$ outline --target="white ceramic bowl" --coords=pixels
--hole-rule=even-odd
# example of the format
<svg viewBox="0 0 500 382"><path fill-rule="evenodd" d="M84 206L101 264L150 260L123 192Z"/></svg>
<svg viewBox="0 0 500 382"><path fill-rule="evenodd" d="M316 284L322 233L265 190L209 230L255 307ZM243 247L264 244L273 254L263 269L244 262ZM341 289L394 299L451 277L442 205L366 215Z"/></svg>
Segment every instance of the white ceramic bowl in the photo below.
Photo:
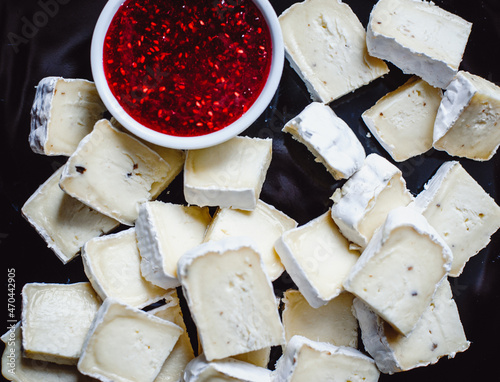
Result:
<svg viewBox="0 0 500 382"><path fill-rule="evenodd" d="M236 121L220 130L204 135L189 137L167 135L153 130L141 124L127 114L113 95L105 78L103 62L103 46L106 33L115 14L125 0L109 0L103 9L98 20L93 33L91 48L91 65L93 77L99 94L108 110L124 127L137 136L147 141L161 146L179 149L197 149L212 146L223 142L239 134L249 127L263 112L269 104L277 89L282 75L284 60L284 45L280 26L276 13L268 0L253 0L263 15L269 27L272 43L272 57L269 75L262 92L252 106Z"/></svg>

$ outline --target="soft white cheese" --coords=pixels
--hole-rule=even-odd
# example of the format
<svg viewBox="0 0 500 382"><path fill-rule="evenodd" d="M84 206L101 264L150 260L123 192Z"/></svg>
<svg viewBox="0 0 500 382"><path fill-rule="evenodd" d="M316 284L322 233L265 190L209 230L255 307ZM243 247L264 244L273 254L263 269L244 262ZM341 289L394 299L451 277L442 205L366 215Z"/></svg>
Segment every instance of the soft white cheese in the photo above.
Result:
<svg viewBox="0 0 500 382"><path fill-rule="evenodd" d="M415 74L422 78L432 86L443 88L447 86L458 71L471 29L472 24L461 18L435 5L434 3L420 0L379 0L372 10L367 28L366 40L369 53L373 56L389 61L401 69L404 73Z"/></svg>
<svg viewBox="0 0 500 382"><path fill-rule="evenodd" d="M208 148L188 151L184 169L184 195L187 203L202 206L210 206L231 207L246 210L254 210L272 158L272 140L239 136L218 145Z"/></svg>
<svg viewBox="0 0 500 382"><path fill-rule="evenodd" d="M305 83L313 100L328 103L341 97L361 87L386 74L389 70L386 64L382 61L369 55L366 46L366 33L360 21L348 5L338 0L308 0L294 4L279 16L279 21L282 29L286 56L292 66Z"/></svg>
<svg viewBox="0 0 500 382"><path fill-rule="evenodd" d="M433 147L433 133L436 116L442 97L442 90L431 86L421 79L413 77L403 85L383 97L373 106L362 114L362 118L372 134L395 161L401 162L426 152Z"/></svg>
<svg viewBox="0 0 500 382"><path fill-rule="evenodd" d="M300 114L285 124L283 131L289 133L297 140L305 145L311 153L315 156L317 161L323 164L336 180L349 178L355 172L360 168L365 158L365 151L362 145L350 127L341 119L337 116L329 106L317 102L313 102L306 107Z"/></svg>
<svg viewBox="0 0 500 382"><path fill-rule="evenodd" d="M401 207L391 211L388 215L385 223L375 234L357 262L344 284L345 289L359 297L379 315L403 335L408 335L414 328L422 315L429 305L438 286L447 275L451 267L452 257L451 251L439 234L435 231L421 214L408 207Z"/></svg>
<svg viewBox="0 0 500 382"><path fill-rule="evenodd" d="M119 222L94 210L63 192L59 186L59 181L63 168L61 167L40 186L25 203L21 210L22 214L36 230L63 263L67 263L77 256L85 242L93 238L109 232L118 226Z"/></svg>
<svg viewBox="0 0 500 382"><path fill-rule="evenodd" d="M38 83L31 111L31 128L29 136L29 142L32 149L35 153L50 155L61 155L70 156L84 137L91 132L96 122L101 119L106 109L100 98L94 83L83 79L67 79L60 77L45 77Z"/></svg>
<svg viewBox="0 0 500 382"><path fill-rule="evenodd" d="M500 87L485 79L461 70L447 88L437 114L434 127L434 149L445 151L451 155L482 161L491 159L496 152L500 144Z"/></svg>
<svg viewBox="0 0 500 382"><path fill-rule="evenodd" d="M140 204L138 217L136 221L136 236L141 258L141 272L144 278L153 284L165 289L177 287L181 284L177 278L177 263L179 258L188 250L202 243L206 230L211 218L207 207L187 206L157 201L152 201Z"/></svg>
<svg viewBox="0 0 500 382"><path fill-rule="evenodd" d="M490 242L490 238L500 227L500 207L466 171L458 161L450 161L443 164L425 186L424 189L410 206L421 212L449 246L453 254L453 261L449 276L460 276L468 260L486 246Z"/></svg>

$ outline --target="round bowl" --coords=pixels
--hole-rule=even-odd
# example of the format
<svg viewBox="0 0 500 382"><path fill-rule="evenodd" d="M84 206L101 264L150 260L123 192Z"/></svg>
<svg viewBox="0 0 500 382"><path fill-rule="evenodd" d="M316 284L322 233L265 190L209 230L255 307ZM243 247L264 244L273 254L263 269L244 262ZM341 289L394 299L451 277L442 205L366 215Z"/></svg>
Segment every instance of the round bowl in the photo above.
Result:
<svg viewBox="0 0 500 382"><path fill-rule="evenodd" d="M99 17L94 30L91 46L91 69L98 93L108 110L122 126L135 135L149 142L165 147L177 149L198 149L216 145L228 140L244 131L260 116L271 101L278 87L282 75L284 60L284 43L277 15L268 0L252 0L263 15L268 26L271 38L272 50L271 64L267 80L259 96L247 111L237 120L219 130L207 134L194 136L174 136L155 131L140 123L130 116L122 107L111 91L105 76L103 61L103 50L105 37L111 22L115 14L125 0L109 0L103 9Z"/></svg>

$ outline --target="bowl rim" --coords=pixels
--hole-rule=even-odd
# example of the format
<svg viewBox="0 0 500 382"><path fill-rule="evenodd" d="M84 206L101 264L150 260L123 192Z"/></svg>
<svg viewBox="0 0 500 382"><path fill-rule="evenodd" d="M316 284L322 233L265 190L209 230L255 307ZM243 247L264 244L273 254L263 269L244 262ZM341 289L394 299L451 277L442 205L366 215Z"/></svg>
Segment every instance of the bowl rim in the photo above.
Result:
<svg viewBox="0 0 500 382"><path fill-rule="evenodd" d="M94 29L91 44L91 70L97 90L104 104L113 117L125 128L138 137L156 145L176 149L195 149L204 148L216 145L228 140L246 130L264 111L270 103L276 92L281 79L284 63L284 45L282 33L278 18L269 0L252 0L263 15L270 31L272 47L272 54L270 70L265 85L258 97L249 109L237 120L231 124L215 132L203 135L186 137L169 135L155 131L139 123L127 113L113 95L105 78L103 62L103 49L105 36L112 20L118 9L127 0L109 0L102 10Z"/></svg>

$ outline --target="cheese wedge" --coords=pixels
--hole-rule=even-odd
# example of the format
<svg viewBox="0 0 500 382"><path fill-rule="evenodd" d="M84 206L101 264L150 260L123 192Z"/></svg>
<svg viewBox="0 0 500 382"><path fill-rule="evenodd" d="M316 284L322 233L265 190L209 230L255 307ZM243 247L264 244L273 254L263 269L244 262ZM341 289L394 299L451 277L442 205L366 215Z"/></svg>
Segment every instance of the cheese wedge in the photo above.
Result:
<svg viewBox="0 0 500 382"><path fill-rule="evenodd" d="M206 230L211 218L207 207L187 206L157 201L152 201L140 204L138 217L136 221L136 236L141 258L141 272L144 278L153 284L165 289L177 287L180 283L177 277L177 263L179 258L188 250L202 243Z"/></svg>
<svg viewBox="0 0 500 382"><path fill-rule="evenodd" d="M353 243L360 248L365 248L373 234L382 224L391 210L398 207L406 206L414 199L406 187L406 183L400 170L384 158L376 154L371 154L366 157L363 165L342 187L337 189L332 196L333 204L331 211L332 217L344 236Z"/></svg>
<svg viewBox="0 0 500 382"><path fill-rule="evenodd" d="M447 275L451 267L452 253L448 246L437 232L433 229L422 215L408 207L400 207L390 212L385 223L375 234L351 272L344 284L345 289L356 295L399 332L407 336L415 327L419 319L430 304L436 290L438 286Z"/></svg>
<svg viewBox="0 0 500 382"><path fill-rule="evenodd" d="M436 116L442 97L441 89L433 87L417 77L412 77L403 85L378 100L376 104L362 114L362 119L373 135L394 160L400 162L424 153L431 149L433 144L433 133Z"/></svg>
<svg viewBox="0 0 500 382"><path fill-rule="evenodd" d="M500 145L500 87L485 79L461 70L446 89L436 117L434 128L434 149L445 151L450 155L468 158L478 161L485 161L492 158Z"/></svg>
<svg viewBox="0 0 500 382"><path fill-rule="evenodd" d="M272 281L276 280L283 272L284 268L279 257L274 248L274 243L284 232L297 226L296 221L292 219L274 207L258 199L256 207L253 211L246 211L227 208L219 208L215 215L212 222L208 228L204 240L206 242L216 240L220 240L230 236L247 236L253 239L262 257L267 274Z"/></svg>
<svg viewBox="0 0 500 382"><path fill-rule="evenodd" d="M357 348L358 342L358 324L356 319L352 312L353 302L354 295L347 293L343 293L331 300L326 304L316 309L310 306L308 302L298 290L290 289L285 291L283 299L284 309L282 313L282 319L287 343L294 335L300 335L314 341L329 343L338 346L346 346Z"/></svg>
<svg viewBox="0 0 500 382"><path fill-rule="evenodd" d="M34 359L70 365L78 362L86 335L99 308L101 301L88 282L69 284L53 284L31 283L25 284L22 291L22 317L23 347L25 356Z"/></svg>
<svg viewBox="0 0 500 382"><path fill-rule="evenodd" d="M117 220L126 225L133 225L138 215L138 207L140 203L156 198L178 174L179 169L177 165L172 166L160 157L161 156L128 134L119 131L112 127L109 121L101 120L96 123L93 131L81 141L78 147L65 164L60 181L60 187L67 193L96 210Z"/></svg>
<svg viewBox="0 0 500 382"><path fill-rule="evenodd" d="M130 228L121 232L90 240L83 247L82 257L85 273L96 291L103 300L110 297L114 298L134 307L141 308L158 301L165 296L166 291L150 283L142 277L140 269L140 257L136 242L135 228Z"/></svg>
<svg viewBox="0 0 500 382"><path fill-rule="evenodd" d="M312 154L316 157L316 161L321 162L336 180L349 178L355 172L360 168L365 158L365 151L362 145L350 127L341 119L337 116L329 106L317 102L313 102L306 107L300 114L285 124L283 131L289 133L297 140L305 145Z"/></svg>
<svg viewBox="0 0 500 382"><path fill-rule="evenodd" d="M24 217L36 230L61 261L66 264L78 255L85 242L93 238L109 232L118 226L119 222L94 210L62 191L59 186L59 180L64 167L61 167L41 185L25 203L21 210Z"/></svg>
<svg viewBox="0 0 500 382"><path fill-rule="evenodd" d="M78 362L78 370L82 373L105 382L153 382L160 371L162 367L184 329L168 321L159 318L145 312L121 303L113 299L106 299L99 310L87 335L81 357Z"/></svg>
<svg viewBox="0 0 500 382"><path fill-rule="evenodd" d="M458 71L471 30L472 24L430 2L418 0L379 0L372 10L367 28L366 41L370 55L389 61L398 67L405 73L417 75L433 86L443 88L447 86Z"/></svg>
<svg viewBox="0 0 500 382"><path fill-rule="evenodd" d="M32 149L35 153L47 155L61 155L70 156L75 150L82 139L91 132L96 122L102 118L106 109L100 98L94 83L84 79L67 79L60 77L45 77L38 83L31 111L31 128L29 136L29 142Z"/></svg>
<svg viewBox="0 0 500 382"><path fill-rule="evenodd" d="M357 350L349 347L339 347L331 344L313 341L301 336L293 336L286 346L283 356L278 360L274 376L274 382L311 381L329 381L334 382L357 381L374 382L378 381L380 373L377 369L373 360Z"/></svg>
<svg viewBox="0 0 500 382"><path fill-rule="evenodd" d="M284 343L284 335L271 282L266 273L260 256L251 239L243 237L229 237L222 240L205 243L187 252L179 261L178 274L188 306L198 331L206 360L220 359Z"/></svg>
<svg viewBox="0 0 500 382"><path fill-rule="evenodd" d="M360 21L348 5L338 0L308 0L294 4L279 16L279 20L283 34L286 56L291 65L305 83L312 99L319 102L328 103L341 97L371 82L389 71L387 65L382 61L368 55L366 44L366 32Z"/></svg>
<svg viewBox="0 0 500 382"><path fill-rule="evenodd" d="M450 161L443 164L410 206L421 212L449 246L453 254L453 260L450 275L455 277L461 274L468 260L482 249L486 247L491 237L500 227L500 207L466 171L458 161Z"/></svg>
<svg viewBox="0 0 500 382"><path fill-rule="evenodd" d="M187 203L202 206L210 206L231 207L244 210L254 210L261 191L272 156L272 140L239 136L218 145L208 148L188 151L184 169L184 195Z"/></svg>
<svg viewBox="0 0 500 382"><path fill-rule="evenodd" d="M328 211L304 225L286 232L281 237L276 243L275 247L288 273L306 299L313 308L318 308L337 296L343 291L342 284L359 257L359 251L349 249L349 242L340 232L330 216L330 211Z"/></svg>

